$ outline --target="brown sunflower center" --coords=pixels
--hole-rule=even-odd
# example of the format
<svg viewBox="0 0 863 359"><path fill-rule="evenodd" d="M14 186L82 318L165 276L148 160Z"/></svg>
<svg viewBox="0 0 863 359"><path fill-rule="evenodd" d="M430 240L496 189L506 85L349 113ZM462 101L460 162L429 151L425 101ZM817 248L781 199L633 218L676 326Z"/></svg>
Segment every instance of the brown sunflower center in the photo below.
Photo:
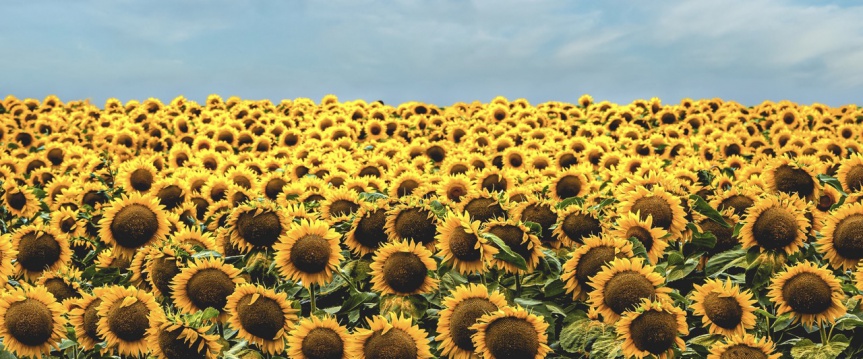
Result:
<svg viewBox="0 0 863 359"><path fill-rule="evenodd" d="M636 347L640 350L647 351L653 354L658 355L670 349L675 342L678 332L678 324L674 315L663 311L650 310L643 313L632 321L629 329L631 337Z"/></svg>
<svg viewBox="0 0 863 359"><path fill-rule="evenodd" d="M169 296L172 292L171 282L173 279L180 271L175 260L163 257L161 258L156 258L152 260L151 268L149 277L155 287L160 291L163 296Z"/></svg>
<svg viewBox="0 0 863 359"><path fill-rule="evenodd" d="M615 259L615 248L610 246L602 245L590 249L580 257L576 266L575 276L581 285L586 285L590 282L589 278L594 276L601 271L604 265Z"/></svg>
<svg viewBox="0 0 863 359"><path fill-rule="evenodd" d="M471 337L476 331L469 328L476 323L479 318L486 314L498 310L497 306L492 303L487 299L483 298L469 298L460 302L453 308L450 323L450 335L455 345L461 349L469 352L473 352L475 347L471 339Z"/></svg>
<svg viewBox="0 0 863 359"><path fill-rule="evenodd" d="M848 188L849 192L855 192L860 191L863 186L863 165L856 165L847 172L844 185Z"/></svg>
<svg viewBox="0 0 863 359"><path fill-rule="evenodd" d="M466 187L460 184L450 186L447 190L446 193L447 198L452 201L457 203L461 201L461 197L469 193Z"/></svg>
<svg viewBox="0 0 863 359"><path fill-rule="evenodd" d="M20 191L13 192L11 191L6 193L6 200L10 207L16 210L20 210L26 205L27 201L25 194Z"/></svg>
<svg viewBox="0 0 863 359"><path fill-rule="evenodd" d="M410 239L425 244L431 243L435 240L436 224L433 216L431 212L422 208L409 208L399 212L395 220L395 231L399 238L404 239Z"/></svg>
<svg viewBox="0 0 863 359"><path fill-rule="evenodd" d="M107 196L99 191L90 191L85 193L82 197L82 205L88 205L95 208L99 204L103 204L109 201Z"/></svg>
<svg viewBox="0 0 863 359"><path fill-rule="evenodd" d="M386 209L376 209L360 219L354 232L354 238L363 246L368 248L377 249L381 244L386 242L388 239L385 229L386 219Z"/></svg>
<svg viewBox="0 0 863 359"><path fill-rule="evenodd" d="M127 342L136 342L144 337L149 326L148 316L150 312L146 305L139 300L132 304L127 306L122 306L122 299L113 305L107 316L107 320L108 326L111 332L120 339Z"/></svg>
<svg viewBox="0 0 863 359"><path fill-rule="evenodd" d="M299 270L306 273L318 273L326 269L330 259L332 252L329 241L319 235L313 234L308 234L297 239L291 250L290 259L293 265Z"/></svg>
<svg viewBox="0 0 863 359"><path fill-rule="evenodd" d="M555 191L558 197L562 199L570 198L575 197L580 193L582 188L584 185L579 177L575 175L566 175L559 179L556 185Z"/></svg>
<svg viewBox="0 0 863 359"><path fill-rule="evenodd" d="M63 219L60 223L60 227L61 231L65 233L69 233L76 227L77 223L74 218L70 217Z"/></svg>
<svg viewBox="0 0 863 359"><path fill-rule="evenodd" d="M145 192L149 190L154 182L154 178L153 174L149 171L145 169L136 169L131 173L129 178L131 186L136 190L141 192Z"/></svg>
<svg viewBox="0 0 863 359"><path fill-rule="evenodd" d="M153 240L159 226L157 214L144 205L137 204L133 204L124 207L117 212L110 224L110 229L117 244L122 247L129 248L138 248Z"/></svg>
<svg viewBox="0 0 863 359"><path fill-rule="evenodd" d="M4 319L7 333L16 340L27 346L39 346L45 344L51 337L53 330L54 322L52 314L49 308L43 303L35 299L28 298L22 301L12 303L6 311Z"/></svg>
<svg viewBox="0 0 863 359"><path fill-rule="evenodd" d="M66 299L73 298L80 298L81 296L79 292L72 286L67 283L63 279L59 278L52 278L47 280L44 285L47 290L55 297L58 302L61 302Z"/></svg>
<svg viewBox="0 0 863 359"><path fill-rule="evenodd" d="M414 340L408 333L401 329L397 328L393 328L383 334L379 331L375 331L366 341L363 347L363 353L366 359L416 359L418 354L417 346Z"/></svg>
<svg viewBox="0 0 863 359"><path fill-rule="evenodd" d="M183 333L182 329L178 329L173 331L160 331L158 337L158 344L165 358L170 359L183 359L188 358L193 359L198 358L202 359L206 358L206 353L207 347L202 348L204 353L197 352L198 341L203 340L200 338L194 342L189 342L185 339L178 337Z"/></svg>
<svg viewBox="0 0 863 359"><path fill-rule="evenodd" d="M461 261L469 262L478 261L481 257L481 252L476 246L478 239L475 233L467 233L461 225L452 230L448 239L449 243L449 248L455 258Z"/></svg>
<svg viewBox="0 0 863 359"><path fill-rule="evenodd" d="M570 153L566 153L560 157L558 161L559 166L563 169L566 169L578 163L578 160L576 156Z"/></svg>
<svg viewBox="0 0 863 359"><path fill-rule="evenodd" d="M156 197L158 197L162 205L168 210L172 210L182 204L183 201L185 200L183 190L178 186L174 185L170 185L163 188L156 193Z"/></svg>
<svg viewBox="0 0 863 359"><path fill-rule="evenodd" d="M743 310L735 297L722 297L717 293L711 291L704 299L702 304L704 308L706 316L716 325L725 329L732 329L738 326L742 320Z"/></svg>
<svg viewBox="0 0 863 359"><path fill-rule="evenodd" d="M496 320L489 324L485 333L485 344L488 349L490 354L499 359L511 359L532 358L536 357L540 347L539 337L534 327L531 323L524 319L512 317L505 317Z"/></svg>
<svg viewBox="0 0 863 359"><path fill-rule="evenodd" d="M793 214L785 209L777 207L771 207L762 212L753 225L753 236L758 245L769 250L773 250L782 248L794 242L797 236L798 230L798 226Z"/></svg>
<svg viewBox="0 0 863 359"><path fill-rule="evenodd" d="M662 229L669 230L673 222L673 211L669 203L660 197L654 196L639 198L632 206L630 212L635 213L640 213L639 217L642 220L646 220L648 216L652 216L653 220L653 225Z"/></svg>
<svg viewBox="0 0 863 359"><path fill-rule="evenodd" d="M333 330L329 328L318 327L311 330L302 341L301 350L305 357L311 359L341 359L344 354L344 344L340 336Z"/></svg>
<svg viewBox="0 0 863 359"><path fill-rule="evenodd" d="M495 199L487 198L477 198L471 200L465 205L464 210L469 213L470 217L474 220L485 222L491 219L501 217L505 217L507 213Z"/></svg>
<svg viewBox="0 0 863 359"><path fill-rule="evenodd" d="M738 238L734 236L734 223L731 218L724 217L724 220L732 226L728 228L722 226L718 223L710 219L706 219L699 222L699 225L702 229L704 233L712 233L716 239L716 243L713 249L707 251L711 254L719 253L730 249L739 243Z"/></svg>
<svg viewBox="0 0 863 359"><path fill-rule="evenodd" d="M186 286L186 292L189 299L197 308L202 309L210 307L222 311L227 303L227 297L235 290L235 284L225 272L216 268L207 268L194 273L189 279Z"/></svg>
<svg viewBox="0 0 863 359"><path fill-rule="evenodd" d="M654 242L652 235L649 230L640 226L633 226L626 231L625 238L629 238L634 237L644 246L646 251L650 251Z"/></svg>
<svg viewBox="0 0 863 359"><path fill-rule="evenodd" d="M812 194L815 188L815 183L809 173L800 168L795 168L786 164L778 167L774 170L775 185L778 191L790 194L796 194L800 197L806 197Z"/></svg>
<svg viewBox="0 0 863 359"><path fill-rule="evenodd" d="M37 237L35 232L31 232L22 236L19 244L17 260L20 265L28 271L37 272L43 271L46 267L50 267L60 259L61 251L61 247L57 240L49 234L43 233Z"/></svg>
<svg viewBox="0 0 863 359"><path fill-rule="evenodd" d="M522 229L514 225L505 224L495 226L489 229L488 232L495 235L505 242L512 250L522 256L526 261L530 261L532 251L529 246L530 241L525 240L523 243L525 233Z"/></svg>
<svg viewBox="0 0 863 359"><path fill-rule="evenodd" d="M830 207L834 205L835 201L828 195L821 195L816 205L816 208L820 211L825 212L829 211Z"/></svg>
<svg viewBox="0 0 863 359"><path fill-rule="evenodd" d="M271 178L266 184L264 190L265 195L269 198L273 200L277 199L279 195L283 192L284 188L287 184L287 182L280 178Z"/></svg>
<svg viewBox="0 0 863 359"><path fill-rule="evenodd" d="M727 348L719 357L721 359L768 359L768 356L761 350L757 348L754 348L744 344L738 344Z"/></svg>
<svg viewBox="0 0 863 359"><path fill-rule="evenodd" d="M330 216L337 217L344 215L348 215L355 212L359 209L360 205L354 202L347 200L340 199L333 202L330 206L330 210L329 212Z"/></svg>
<svg viewBox="0 0 863 359"><path fill-rule="evenodd" d="M556 240L553 234L553 231L549 229L554 225L557 220L557 215L552 210L550 205L541 203L527 205L521 215L521 220L527 222L527 221L534 222L540 225L542 229L542 236L541 240L545 242L551 242Z"/></svg>
<svg viewBox="0 0 863 359"><path fill-rule="evenodd" d="M383 268L383 278L389 287L395 291L401 293L410 293L420 289L425 282L428 269L419 257L415 253L401 252L397 252L388 257Z"/></svg>
<svg viewBox="0 0 863 359"><path fill-rule="evenodd" d="M507 189L508 183L506 179L496 174L491 174L482 180L481 184L482 188L487 190L491 192L498 191L504 191Z"/></svg>
<svg viewBox="0 0 863 359"><path fill-rule="evenodd" d="M572 213L565 217L562 223L562 229L565 235L572 240L578 243L583 243L583 238L600 233L602 229L599 220L587 214L577 213Z"/></svg>
<svg viewBox="0 0 863 359"><path fill-rule="evenodd" d="M285 317L281 306L275 300L261 295L252 304L252 299L253 295L249 294L241 298L238 302L236 311L239 320L244 330L257 337L269 340L273 340L285 326Z"/></svg>
<svg viewBox="0 0 863 359"><path fill-rule="evenodd" d="M64 158L64 153L63 149L55 148L50 150L46 153L46 157L54 166L59 165L63 162Z"/></svg>
<svg viewBox="0 0 863 359"><path fill-rule="evenodd" d="M412 179L408 179L401 182L398 187L397 191L398 197L402 197L410 195L414 190L420 186L420 183Z"/></svg>
<svg viewBox="0 0 863 359"><path fill-rule="evenodd" d="M83 328L85 333L92 339L98 342L102 340L98 332L98 325L99 319L97 307L102 303L102 299L96 297L85 310L83 314Z"/></svg>
<svg viewBox="0 0 863 359"><path fill-rule="evenodd" d="M832 290L829 284L817 274L809 272L803 272L787 280L782 288L782 294L784 299L794 311L803 314L819 314L830 308L832 304Z"/></svg>
<svg viewBox="0 0 863 359"><path fill-rule="evenodd" d="M652 297L655 293L655 287L653 283L642 274L631 270L627 270L616 274L606 283L603 292L604 303L616 313L620 314L635 307L640 303L642 299Z"/></svg>
<svg viewBox="0 0 863 359"><path fill-rule="evenodd" d="M256 215L254 210L250 210L239 215L236 227L238 233L243 240L255 246L262 247L268 247L273 245L278 239L283 229L279 217L276 213L269 211Z"/></svg>
<svg viewBox="0 0 863 359"><path fill-rule="evenodd" d="M841 220L836 226L833 238L833 245L835 250L841 257L851 259L859 259L863 258L863 214L855 214Z"/></svg>

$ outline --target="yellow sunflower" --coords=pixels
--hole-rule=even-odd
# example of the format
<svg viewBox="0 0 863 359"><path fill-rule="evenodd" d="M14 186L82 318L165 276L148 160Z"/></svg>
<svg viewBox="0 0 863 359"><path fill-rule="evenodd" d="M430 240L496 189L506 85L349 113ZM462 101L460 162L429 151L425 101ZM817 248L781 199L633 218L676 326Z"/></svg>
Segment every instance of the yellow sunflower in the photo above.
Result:
<svg viewBox="0 0 863 359"><path fill-rule="evenodd" d="M36 285L45 287L55 298L59 302L67 309L72 301L82 296L82 292L80 284L81 278L81 271L67 267L61 270L53 272L43 272L42 276L36 281Z"/></svg>
<svg viewBox="0 0 863 359"><path fill-rule="evenodd" d="M433 357L431 353L426 331L413 324L411 318L397 315L390 319L379 315L368 319L369 329L362 328L355 331L347 348L346 352L348 357L358 359L428 359Z"/></svg>
<svg viewBox="0 0 863 359"><path fill-rule="evenodd" d="M711 346L707 359L726 359L749 358L774 359L779 359L782 355L776 352L774 343L768 337L758 338L750 334L744 334L727 337L726 339Z"/></svg>
<svg viewBox="0 0 863 359"><path fill-rule="evenodd" d="M292 307L292 301L288 300L286 293L276 293L274 290L251 284L240 284L227 299L226 310L229 314L229 324L238 331L238 337L256 345L262 351L269 354L274 354L283 352L285 348L285 340L289 331L297 320L297 310Z"/></svg>
<svg viewBox="0 0 863 359"><path fill-rule="evenodd" d="M842 161L836 174L837 178L840 182L843 188L850 193L855 192L859 192L863 187L863 154L857 153Z"/></svg>
<svg viewBox="0 0 863 359"><path fill-rule="evenodd" d="M222 338L217 334L206 334L212 325L203 326L193 325L178 315L166 315L160 311L155 311L150 318L151 325L148 330L148 342L150 350L150 356L160 359L216 359L221 351L222 345L218 341Z"/></svg>
<svg viewBox="0 0 863 359"><path fill-rule="evenodd" d="M438 285L438 280L430 276L429 272L437 269L437 265L432 257L432 253L419 243L404 241L395 241L382 246L376 251L370 264L372 289L383 294L406 295L427 293L436 289Z"/></svg>
<svg viewBox="0 0 863 359"><path fill-rule="evenodd" d="M386 201L382 200L374 203L363 202L356 214L352 223L350 231L346 234L344 242L353 253L362 256L372 253L389 240L388 234L386 232L387 213L389 210L389 206Z"/></svg>
<svg viewBox="0 0 863 359"><path fill-rule="evenodd" d="M825 267L820 267L808 261L803 261L775 275L769 288L768 295L777 306L777 315L792 313L795 322L799 321L806 326L820 325L824 322L835 323L835 320L846 313L846 308L843 302L845 295L840 282L831 271Z"/></svg>
<svg viewBox="0 0 863 359"><path fill-rule="evenodd" d="M479 221L470 222L467 213L459 214L450 211L443 223L437 227L437 243L438 253L445 263L449 264L458 272L462 274L476 273L484 271L487 263L491 261L493 255L498 253L498 249L492 246L481 234Z"/></svg>
<svg viewBox="0 0 863 359"><path fill-rule="evenodd" d="M293 222L290 228L273 247L276 252L275 259L276 265L283 276L295 282L301 282L304 287L309 288L314 284L323 285L331 281L333 277L333 272L343 259L339 245L340 235L326 222L318 220L311 221L303 219L300 223Z"/></svg>
<svg viewBox="0 0 863 359"><path fill-rule="evenodd" d="M65 326L67 322L63 316L64 308L43 286L29 286L25 288L16 288L12 290L7 290L0 298L0 338L3 338L3 344L5 348L20 357L41 357L45 355L49 355L53 348L59 350L59 341L66 336Z"/></svg>
<svg viewBox="0 0 863 359"><path fill-rule="evenodd" d="M541 228L542 232L540 238L541 242L553 248L559 248L562 244L558 237L554 235L553 228L558 219L558 215L551 201L542 199L536 196L529 195L526 200L515 206L511 212L512 216L517 220L523 222L533 222L538 224Z"/></svg>
<svg viewBox="0 0 863 359"><path fill-rule="evenodd" d="M595 236L599 235L603 232L602 215L599 211L589 209L584 206L573 205L558 211L558 218L556 226L552 232L564 246L571 247L577 244L582 244L587 237Z"/></svg>
<svg viewBox="0 0 863 359"><path fill-rule="evenodd" d="M489 293L488 288L480 284L469 284L456 287L451 294L443 299L444 309L439 312L436 340L440 342L441 354L451 359L469 359L476 357L474 353L476 349L471 338L476 331L470 329L482 316L500 310L508 305L505 296L497 291Z"/></svg>
<svg viewBox="0 0 863 359"><path fill-rule="evenodd" d="M334 224L338 222L346 220L359 209L360 205L359 193L346 188L339 188L326 191L324 195L326 199L321 202L319 210L323 218Z"/></svg>
<svg viewBox="0 0 863 359"><path fill-rule="evenodd" d="M287 353L288 357L298 359L347 359L347 355L346 348L351 340L347 330L344 326L339 325L336 319L328 316L321 318L314 316L310 317L301 319L288 335L288 346Z"/></svg>
<svg viewBox="0 0 863 359"><path fill-rule="evenodd" d="M477 220L481 222L485 222L495 218L505 218L509 216L509 206L507 202L496 195L491 193L487 190L478 191L474 190L465 195L459 203L453 208L459 212L467 212L470 216L472 220Z"/></svg>
<svg viewBox="0 0 863 359"><path fill-rule="evenodd" d="M621 315L626 311L633 310L641 303L642 299L663 300L670 300L669 294L672 289L662 286L665 281L664 277L655 271L655 267L644 263L643 258L615 258L590 279L589 285L594 289L589 293L588 303L602 315L605 323L613 323L619 320Z"/></svg>
<svg viewBox="0 0 863 359"><path fill-rule="evenodd" d="M688 335L689 331L686 321L686 315L683 310L672 305L671 301L643 299L637 308L631 311L627 311L615 325L619 339L623 339L622 349L624 357L631 358L642 358L650 356L654 356L659 359L672 358L674 345L685 351L685 343L679 335Z"/></svg>
<svg viewBox="0 0 863 359"><path fill-rule="evenodd" d="M99 222L99 236L104 243L113 246L115 254L130 259L136 250L144 246L163 240L168 233L168 222L164 207L160 204L158 199L152 196L135 193L131 193L111 202L104 211L103 216Z"/></svg>
<svg viewBox="0 0 863 359"><path fill-rule="evenodd" d="M15 181L7 180L2 187L3 199L2 203L9 213L20 218L30 218L38 212L40 207L40 202L30 189L22 186L18 186Z"/></svg>
<svg viewBox="0 0 863 359"><path fill-rule="evenodd" d="M509 273L518 274L532 273L539 263L539 259L545 256L542 250L542 244L536 236L530 233L529 229L521 222L511 220L495 219L488 222L482 228L484 232L497 236L508 246L525 260L527 269L523 270L508 262L497 259L493 259L494 266Z"/></svg>
<svg viewBox="0 0 863 359"><path fill-rule="evenodd" d="M776 196L768 196L761 198L751 207L746 212L744 224L740 231L740 240L744 248L751 248L757 246L762 252L766 250L780 252L790 255L798 251L803 244L809 227L809 222L805 216L804 211L806 207L799 197L783 194Z"/></svg>
<svg viewBox="0 0 863 359"><path fill-rule="evenodd" d="M830 261L831 267L841 270L855 269L863 256L863 203L850 203L843 205L835 211L831 212L826 219L826 224L822 230L822 237L817 240L818 251L822 253L825 259Z"/></svg>
<svg viewBox="0 0 863 359"><path fill-rule="evenodd" d="M651 189L641 186L637 186L634 190L622 195L627 199L621 202L619 206L619 213L625 213L627 212L638 213L640 219L645 220L651 215L653 226L667 231L670 235L669 240L680 239L685 228L686 222L685 214L680 199L660 186L655 186Z"/></svg>
<svg viewBox="0 0 863 359"><path fill-rule="evenodd" d="M692 297L693 302L691 306L695 315L702 316L702 324L709 327L710 334L721 334L727 337L745 334L746 330L751 329L755 326L756 319L754 314L756 302L749 290L743 290L729 281L724 282L714 279L708 279L704 285L695 285Z"/></svg>
<svg viewBox="0 0 863 359"><path fill-rule="evenodd" d="M619 237L605 236L589 236L584 239L584 244L572 252L572 257L563 264L561 278L567 293L572 293L574 300L583 300L587 298L588 291L593 289L590 284L590 278L599 273L606 264L617 258L634 258L632 243L625 239Z"/></svg>
<svg viewBox="0 0 863 359"><path fill-rule="evenodd" d="M219 320L223 322L228 318L225 309L228 296L233 293L237 285L245 283L240 270L231 265L227 264L220 258L208 258L204 259L196 259L180 270L180 273L174 276L171 282L172 294L171 294L173 302L179 309L185 313L191 314L210 307L220 311Z"/></svg>
<svg viewBox="0 0 863 359"><path fill-rule="evenodd" d="M39 277L42 273L55 271L65 268L71 261L71 252L67 238L58 230L40 223L33 223L19 228L11 237L11 246L13 251L17 252L14 265L18 275L23 275L25 279L33 280Z"/></svg>
<svg viewBox="0 0 863 359"><path fill-rule="evenodd" d="M234 208L227 220L227 226L231 229L230 242L245 253L255 249L271 248L290 227L290 219L272 201L250 202Z"/></svg>
<svg viewBox="0 0 863 359"><path fill-rule="evenodd" d="M17 258L18 254L17 250L13 246L11 236L10 234L0 235L0 278L7 278L15 274L16 270L16 266L12 262L12 258Z"/></svg>
<svg viewBox="0 0 863 359"><path fill-rule="evenodd" d="M82 293L82 297L74 300L70 303L68 312L69 322L73 327L75 331L75 336L80 346L85 350L93 350L97 344L104 340L98 333L98 324L99 318L97 309L102 302L102 298L106 289L105 287L93 288L93 294Z"/></svg>
<svg viewBox="0 0 863 359"><path fill-rule="evenodd" d="M144 193L149 191L159 177L159 172L153 164L141 158L123 164L120 168L118 175L118 184L129 192L135 191Z"/></svg>
<svg viewBox="0 0 863 359"><path fill-rule="evenodd" d="M586 195L590 189L591 185L590 181L587 175L593 171L585 165L580 166L573 166L563 171L558 172L555 178L550 181L549 192L554 199L559 201L573 197L582 197Z"/></svg>
<svg viewBox="0 0 863 359"><path fill-rule="evenodd" d="M438 223L437 217L425 201L411 198L393 206L387 214L385 229L390 241L397 241L408 240L420 243L430 249L434 249L435 243L435 234Z"/></svg>
<svg viewBox="0 0 863 359"><path fill-rule="evenodd" d="M515 358L532 359L543 359L552 351L548 344L547 330L549 325L539 316L533 314L520 307L514 307L505 306L496 311L486 314L479 318L477 323L468 328L476 332L471 337L476 352L481 354L483 358L490 359Z"/></svg>
<svg viewBox="0 0 863 359"><path fill-rule="evenodd" d="M808 201L813 200L819 186L819 183L814 169L811 162L803 158L792 159L786 156L776 158L768 164L764 171L765 180L770 190L789 194L793 194Z"/></svg>
<svg viewBox="0 0 863 359"><path fill-rule="evenodd" d="M154 314L162 310L151 294L145 291L129 287L114 286L105 289L101 296L102 301L97 308L97 314L98 318L97 331L100 337L104 338L107 343L106 349L121 355L142 356L149 351L148 341L150 324L149 318Z"/></svg>

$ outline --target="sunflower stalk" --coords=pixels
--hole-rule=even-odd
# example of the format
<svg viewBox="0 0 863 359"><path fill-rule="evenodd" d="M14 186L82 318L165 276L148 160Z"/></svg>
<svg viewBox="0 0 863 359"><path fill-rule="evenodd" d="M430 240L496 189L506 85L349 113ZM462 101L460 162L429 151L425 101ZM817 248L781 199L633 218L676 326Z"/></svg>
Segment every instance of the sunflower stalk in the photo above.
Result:
<svg viewBox="0 0 863 359"><path fill-rule="evenodd" d="M315 315L314 314L317 310L316 304L316 300L315 285L312 283L309 287L311 312L310 310L311 315Z"/></svg>

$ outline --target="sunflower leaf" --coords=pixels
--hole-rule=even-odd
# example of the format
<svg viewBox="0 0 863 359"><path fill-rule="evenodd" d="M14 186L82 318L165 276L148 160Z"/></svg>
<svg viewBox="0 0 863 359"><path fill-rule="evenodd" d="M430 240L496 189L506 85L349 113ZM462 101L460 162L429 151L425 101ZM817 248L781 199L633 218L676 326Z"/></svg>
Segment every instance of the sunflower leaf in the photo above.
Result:
<svg viewBox="0 0 863 359"><path fill-rule="evenodd" d="M526 260L519 254L515 252L499 237L491 233L485 233L481 235L492 243L501 250L498 254L495 254L495 258L514 265L518 268L523 270L527 270Z"/></svg>
<svg viewBox="0 0 863 359"><path fill-rule="evenodd" d="M528 227L530 233L535 235L540 238L542 238L542 234L543 230L541 225L538 223L530 221L526 221L522 223L527 227Z"/></svg>
<svg viewBox="0 0 863 359"><path fill-rule="evenodd" d="M643 244L634 236L629 238L629 240L631 243L633 248L632 249L635 256L636 257L640 257L644 259L649 262L649 258L647 254L647 252Z"/></svg>
<svg viewBox="0 0 863 359"><path fill-rule="evenodd" d="M843 189L841 184L838 179L829 175L825 174L819 174L817 177L819 181L822 185L826 184L831 186L835 188L842 196L847 196L847 193Z"/></svg>
<svg viewBox="0 0 863 359"><path fill-rule="evenodd" d="M200 320L205 321L218 317L220 313L219 310L216 309L212 307L207 307L202 313Z"/></svg>
<svg viewBox="0 0 863 359"><path fill-rule="evenodd" d="M692 209L705 216L717 223L726 228L733 228L724 220L723 216L700 196L696 194L692 194L689 198L693 202L691 206Z"/></svg>
<svg viewBox="0 0 863 359"><path fill-rule="evenodd" d="M705 273L709 278L714 278L725 272L732 267L745 267L746 261L745 251L740 248L726 251L713 256L708 260L705 269Z"/></svg>
<svg viewBox="0 0 863 359"><path fill-rule="evenodd" d="M194 259L209 257L219 258L223 256L219 252L212 250L203 250L201 251L196 253L192 255L191 254L191 258L196 258Z"/></svg>
<svg viewBox="0 0 863 359"><path fill-rule="evenodd" d="M584 199L579 197L571 197L561 201L556 205L556 209L564 209L574 204L581 206L584 202Z"/></svg>
<svg viewBox="0 0 863 359"><path fill-rule="evenodd" d="M695 258L689 258L681 265L677 265L669 266L666 277L667 278L667 282L671 282L685 278L698 266L699 261Z"/></svg>
<svg viewBox="0 0 863 359"><path fill-rule="evenodd" d="M794 319L793 315L789 312L790 313L785 313L777 317L773 324L772 323L771 329L775 332L779 332L785 329L792 323Z"/></svg>

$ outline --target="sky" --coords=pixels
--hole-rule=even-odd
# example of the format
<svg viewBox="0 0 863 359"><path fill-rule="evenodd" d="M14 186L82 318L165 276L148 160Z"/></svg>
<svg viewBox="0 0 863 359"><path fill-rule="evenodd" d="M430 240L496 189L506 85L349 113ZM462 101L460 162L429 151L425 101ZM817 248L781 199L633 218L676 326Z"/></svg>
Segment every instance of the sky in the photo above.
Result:
<svg viewBox="0 0 863 359"><path fill-rule="evenodd" d="M349 0L321 1L231 0L141 1L119 0L45 1L5 0L0 28L0 95L42 99L52 93L64 101L86 98L100 105L110 98L144 100L153 96L167 102L180 95L202 103L209 94L278 101L302 97L318 100L330 93L342 100L381 100L391 105L415 100L445 106L460 101L490 102L494 97L524 98L534 104L547 101L575 102L583 94L622 104L658 96L665 103L677 103L684 98L721 98L749 105L785 99L805 104L817 102L835 106L863 102L863 7L857 1L749 0L645 1L541 1L479 0L393 1Z"/></svg>

